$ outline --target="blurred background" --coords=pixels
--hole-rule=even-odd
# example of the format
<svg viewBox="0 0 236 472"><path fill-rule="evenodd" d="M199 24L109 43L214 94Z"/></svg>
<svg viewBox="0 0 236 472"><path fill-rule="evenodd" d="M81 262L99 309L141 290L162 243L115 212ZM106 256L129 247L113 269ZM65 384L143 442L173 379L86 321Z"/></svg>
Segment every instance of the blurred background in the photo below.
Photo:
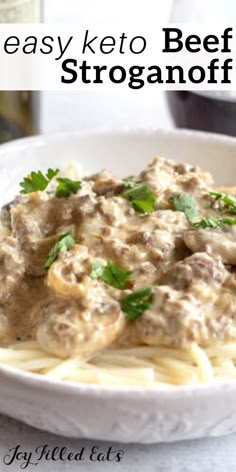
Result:
<svg viewBox="0 0 236 472"><path fill-rule="evenodd" d="M86 130L117 129L171 127L172 123L165 101L164 93L155 89L155 93L147 93L142 90L122 94L115 92L108 92L99 88L96 92L89 91L85 92L43 92L42 121L42 132L47 133L62 131ZM126 22L143 17L144 4L148 7L144 16L145 21L155 13L156 21L166 21L169 16L173 0L147 0L147 2L140 2L131 0L122 0L118 2L91 0L86 1L68 0L65 4L64 0L45 0L44 5L44 22L53 23L77 23L85 26L89 18L92 20L98 17L103 20L116 18L116 22L124 23L123 18Z"/></svg>
<svg viewBox="0 0 236 472"><path fill-rule="evenodd" d="M103 89L99 89L95 92L47 92L43 94L42 107L42 132L47 133L62 131L84 130L117 129L121 130L143 128L170 128L175 126L187 128L228 134L236 136L236 92L202 94L187 92L163 92L154 87L150 92L144 88L138 91L130 90L123 94L117 91L107 92ZM84 26L89 18L103 20L107 22L114 20L121 25L133 21L157 22L163 23L168 22L219 23L228 27L236 22L236 0L147 0L143 2L132 0L120 0L114 3L107 0L89 0L82 2L75 0L68 0L66 4L61 0L46 0L44 6L44 22L78 23Z"/></svg>

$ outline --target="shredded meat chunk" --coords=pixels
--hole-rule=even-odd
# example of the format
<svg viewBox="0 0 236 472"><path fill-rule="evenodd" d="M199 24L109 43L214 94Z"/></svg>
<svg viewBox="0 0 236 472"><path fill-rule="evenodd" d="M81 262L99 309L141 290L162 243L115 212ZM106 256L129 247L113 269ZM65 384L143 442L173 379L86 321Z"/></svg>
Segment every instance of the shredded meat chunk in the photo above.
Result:
<svg viewBox="0 0 236 472"><path fill-rule="evenodd" d="M210 188L213 184L213 180L210 174L204 172L198 167L194 167L188 164L181 164L183 163L176 164L176 162L159 157L157 157L149 164L147 168L142 171L139 178L145 180L153 191L156 197L156 208L161 209L169 208L170 197L174 194L178 194L182 192L186 192L198 195Z"/></svg>
<svg viewBox="0 0 236 472"><path fill-rule="evenodd" d="M218 229L210 230L191 230L187 231L184 235L184 240L186 245L191 251L196 252L202 251L212 255L217 254L222 258L223 262L228 264L235 265L236 263L236 233L235 228L231 228Z"/></svg>
<svg viewBox="0 0 236 472"><path fill-rule="evenodd" d="M94 179L93 190L96 194L101 195L105 195L111 193L120 193L122 190L124 186L122 180L118 179L112 175L112 173L108 170L105 169L100 172L94 176Z"/></svg>
<svg viewBox="0 0 236 472"><path fill-rule="evenodd" d="M192 283L195 283L196 280L202 281L210 285L218 286L223 284L229 275L228 271L225 268L219 255L214 258L203 252L204 253L196 253L191 256L184 259L174 265L165 275L165 280L173 287L178 290L182 290L189 289Z"/></svg>
<svg viewBox="0 0 236 472"><path fill-rule="evenodd" d="M156 345L161 344L166 345L181 346L183 341L196 341L198 336L203 337L205 328L204 319L201 315L201 306L197 299L191 294L187 294L173 289L168 286L155 287L152 309L148 310L136 320L136 328L140 341L146 344Z"/></svg>
<svg viewBox="0 0 236 472"><path fill-rule="evenodd" d="M17 240L11 237L8 237L1 243L0 248L0 265L1 269L0 274L0 297L1 303L6 303L13 294L16 288L23 278L25 272L24 259L18 248Z"/></svg>

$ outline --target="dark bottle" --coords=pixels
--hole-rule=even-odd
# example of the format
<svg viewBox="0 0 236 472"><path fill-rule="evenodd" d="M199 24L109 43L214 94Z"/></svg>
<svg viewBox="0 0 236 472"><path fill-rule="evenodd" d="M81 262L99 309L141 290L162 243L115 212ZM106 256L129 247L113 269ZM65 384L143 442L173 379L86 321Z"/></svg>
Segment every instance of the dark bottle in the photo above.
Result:
<svg viewBox="0 0 236 472"><path fill-rule="evenodd" d="M226 134L236 136L236 92L235 95L225 92L203 92L181 91L168 91L166 94L168 105L172 116L177 127L194 129Z"/></svg>
<svg viewBox="0 0 236 472"><path fill-rule="evenodd" d="M0 143L6 142L13 139L33 135L39 132L40 107L39 92L29 91L0 91ZM42 0L0 0L0 23L39 23L42 15Z"/></svg>

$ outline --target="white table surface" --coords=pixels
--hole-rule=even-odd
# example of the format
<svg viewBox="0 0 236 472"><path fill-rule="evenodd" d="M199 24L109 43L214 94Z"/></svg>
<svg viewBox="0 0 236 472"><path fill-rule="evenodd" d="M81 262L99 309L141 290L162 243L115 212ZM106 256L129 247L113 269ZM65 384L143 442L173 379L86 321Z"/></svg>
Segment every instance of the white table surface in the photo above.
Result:
<svg viewBox="0 0 236 472"><path fill-rule="evenodd" d="M0 415L0 472L10 471L15 472L20 470L20 463L14 463L10 466L4 465L3 460L4 456L9 453L9 449L21 445L21 451L34 452L37 446L47 444L50 448L67 446L68 450L74 452L79 451L84 445L86 458L84 462L64 462L42 461L37 466L29 466L26 470L34 470L48 472L68 471L73 472L78 470L89 471L106 471L139 472L143 471L152 472L233 472L236 468L236 434L221 438L209 439L171 444L151 445L143 446L114 444L112 448L124 450L124 459L119 463L96 463L89 460L89 452L94 445L99 445L101 452L106 451L111 444L97 441L75 440L59 437L36 430ZM61 131L84 130L115 129L169 127L173 126L165 104L164 94L157 92L150 97L144 92L132 92L124 97L104 92L74 92L47 92L43 94L42 121L42 133L49 133ZM45 19L49 22L78 22L81 17L81 10L89 8L99 0L69 0L65 2L61 0L45 0ZM164 16L164 10L168 5L168 1L158 0ZM118 5L120 2L112 2L112 8ZM136 6L143 2L136 1Z"/></svg>

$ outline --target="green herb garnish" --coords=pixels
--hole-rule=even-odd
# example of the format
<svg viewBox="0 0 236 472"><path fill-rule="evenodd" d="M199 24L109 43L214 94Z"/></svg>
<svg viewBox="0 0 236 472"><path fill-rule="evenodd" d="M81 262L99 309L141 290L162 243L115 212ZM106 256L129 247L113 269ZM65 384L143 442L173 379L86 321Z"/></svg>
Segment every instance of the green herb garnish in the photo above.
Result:
<svg viewBox="0 0 236 472"><path fill-rule="evenodd" d="M205 217L201 219L198 219L200 220L194 222L194 226L195 226L198 228L206 229L209 228L217 228L221 227L225 225L231 225L229 226L236 225L236 218L225 217L221 218L209 217Z"/></svg>
<svg viewBox="0 0 236 472"><path fill-rule="evenodd" d="M102 277L104 271L104 267L102 263L99 261L95 261L92 266L92 270L90 274L90 277L93 279L97 279Z"/></svg>
<svg viewBox="0 0 236 472"><path fill-rule="evenodd" d="M74 181L68 178L58 178L56 179L58 186L57 184L56 193L56 197L61 198L66 198L70 196L70 194L76 194L79 189L80 189L82 185L81 181Z"/></svg>
<svg viewBox="0 0 236 472"><path fill-rule="evenodd" d="M47 270L50 268L53 263L58 257L59 253L62 252L68 251L76 244L76 240L73 237L71 232L67 232L67 233L60 235L57 240L55 245L54 245L49 253L48 258L45 264L44 265L44 269Z"/></svg>
<svg viewBox="0 0 236 472"><path fill-rule="evenodd" d="M103 273L102 278L103 281L109 285L119 289L123 289L128 281L129 275L133 272L124 270L111 261L108 261Z"/></svg>
<svg viewBox="0 0 236 472"><path fill-rule="evenodd" d="M137 181L131 180L129 179L134 178L134 176L131 176L127 177L128 178L122 180L124 187L126 187L128 189L132 189L138 184L140 184L144 182L142 181Z"/></svg>
<svg viewBox="0 0 236 472"><path fill-rule="evenodd" d="M146 288L135 291L132 293L124 297L121 301L121 307L123 311L127 314L130 319L130 320L134 320L139 316L146 310L150 309L152 304L151 302L152 298L152 290L151 286Z"/></svg>
<svg viewBox="0 0 236 472"><path fill-rule="evenodd" d="M236 213L236 197L226 193L216 192L210 192L210 195L215 198L216 201L221 200L225 205L231 212L232 213Z"/></svg>
<svg viewBox="0 0 236 472"><path fill-rule="evenodd" d="M150 189L145 182L140 181L138 182L126 181L125 186L128 187L128 190L124 191L122 195L125 199L131 202L135 210L141 213L150 213L154 212L155 198L153 193Z"/></svg>
<svg viewBox="0 0 236 472"><path fill-rule="evenodd" d="M92 267L92 271L91 272L90 277L94 279L100 278L109 285L119 289L123 289L128 281L129 275L133 272L124 270L111 261L108 261L106 267L99 261L95 261Z"/></svg>
<svg viewBox="0 0 236 472"><path fill-rule="evenodd" d="M54 170L49 168L45 176L41 171L35 172L33 170L29 176L24 178L20 185L23 189L19 192L22 194L26 194L39 191L44 191L53 178L59 173L59 169Z"/></svg>
<svg viewBox="0 0 236 472"><path fill-rule="evenodd" d="M220 218L214 217L206 217L200 218L199 213L198 207L196 201L192 195L182 193L179 197L172 197L171 200L175 209L178 211L183 211L189 220L195 227L204 229L211 228L217 228L221 227L225 225L231 225L231 226L236 224L236 218L224 217ZM234 198L229 195L215 192L210 192L210 194L216 198L216 200L222 199L231 209L235 203L235 213L236 211L236 197L234 203Z"/></svg>
<svg viewBox="0 0 236 472"><path fill-rule="evenodd" d="M192 195L183 193L184 194L181 194L177 197L173 197L172 196L171 201L175 209L178 211L184 212L187 218L193 223L195 219L199 217L199 212L198 207L196 201Z"/></svg>

